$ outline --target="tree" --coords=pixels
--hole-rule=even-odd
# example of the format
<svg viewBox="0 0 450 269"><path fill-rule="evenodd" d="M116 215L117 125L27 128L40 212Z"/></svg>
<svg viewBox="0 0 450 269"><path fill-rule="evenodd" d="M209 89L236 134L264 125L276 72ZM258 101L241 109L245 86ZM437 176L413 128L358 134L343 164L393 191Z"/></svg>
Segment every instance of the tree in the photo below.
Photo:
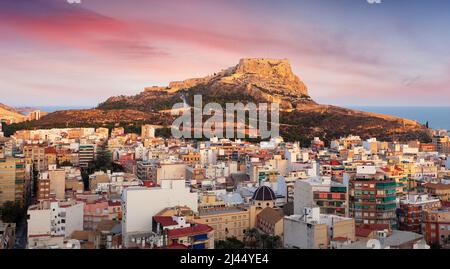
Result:
<svg viewBox="0 0 450 269"><path fill-rule="evenodd" d="M81 169L81 174L83 182L84 188L84 190L88 191L90 186L89 180L89 176L90 174L88 170L90 169Z"/></svg>
<svg viewBox="0 0 450 269"><path fill-rule="evenodd" d="M1 220L6 223L18 223L25 212L23 207L21 203L17 202L7 201L0 208L0 210Z"/></svg>
<svg viewBox="0 0 450 269"><path fill-rule="evenodd" d="M239 240L235 237L230 237L232 238L227 238L224 240L220 240L215 242L215 248L218 249L240 249L244 248L245 244Z"/></svg>
<svg viewBox="0 0 450 269"><path fill-rule="evenodd" d="M59 167L64 167L73 166L71 162L67 160L63 161L63 162L59 164Z"/></svg>
<svg viewBox="0 0 450 269"><path fill-rule="evenodd" d="M254 228L247 230L244 236L244 241L245 245L249 246L249 247L254 249L258 247L258 243L261 239L261 235L259 231L255 228Z"/></svg>
<svg viewBox="0 0 450 269"><path fill-rule="evenodd" d="M429 122L427 121L425 125L428 130L429 128Z"/></svg>
<svg viewBox="0 0 450 269"><path fill-rule="evenodd" d="M38 182L39 172L36 166L38 165L34 163L33 162L32 169L32 198L37 197L38 189L39 187Z"/></svg>
<svg viewBox="0 0 450 269"><path fill-rule="evenodd" d="M270 235L266 237L264 241L263 239L264 245L263 249L276 249L281 247L281 238L278 236L270 236Z"/></svg>
<svg viewBox="0 0 450 269"><path fill-rule="evenodd" d="M267 249L267 244L269 240L269 238L270 236L264 233L260 235L259 246L260 249Z"/></svg>
<svg viewBox="0 0 450 269"><path fill-rule="evenodd" d="M156 129L155 134L156 136L166 138L170 138L172 136L171 132L171 128L168 126L166 125L162 128Z"/></svg>
<svg viewBox="0 0 450 269"><path fill-rule="evenodd" d="M121 164L114 162L112 164L112 172L125 172L125 169Z"/></svg>
<svg viewBox="0 0 450 269"><path fill-rule="evenodd" d="M108 170L112 170L113 167L112 162L112 155L110 151L106 149L106 147L105 143L98 147L96 157L94 163L94 169L97 170L101 170L105 172Z"/></svg>

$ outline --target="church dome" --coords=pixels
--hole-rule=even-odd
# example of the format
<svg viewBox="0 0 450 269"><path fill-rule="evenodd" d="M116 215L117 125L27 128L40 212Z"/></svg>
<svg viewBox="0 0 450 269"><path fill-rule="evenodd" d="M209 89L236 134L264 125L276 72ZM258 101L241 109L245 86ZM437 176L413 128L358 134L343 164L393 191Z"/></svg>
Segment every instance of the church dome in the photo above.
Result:
<svg viewBox="0 0 450 269"><path fill-rule="evenodd" d="M257 188L252 197L252 200L261 201L271 201L276 200L276 196L274 192L270 187L266 186L262 186L258 188Z"/></svg>

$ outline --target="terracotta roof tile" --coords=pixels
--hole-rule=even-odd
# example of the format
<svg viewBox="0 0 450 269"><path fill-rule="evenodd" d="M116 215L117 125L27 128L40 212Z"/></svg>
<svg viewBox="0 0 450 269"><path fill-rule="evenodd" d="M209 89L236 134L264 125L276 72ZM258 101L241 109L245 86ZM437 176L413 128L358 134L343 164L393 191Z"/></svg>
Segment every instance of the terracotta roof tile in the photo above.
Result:
<svg viewBox="0 0 450 269"><path fill-rule="evenodd" d="M213 228L207 225L202 224L198 224L196 225L191 227L168 230L167 229L167 233L169 238L174 238L186 236L191 236L203 234L210 232L214 229Z"/></svg>

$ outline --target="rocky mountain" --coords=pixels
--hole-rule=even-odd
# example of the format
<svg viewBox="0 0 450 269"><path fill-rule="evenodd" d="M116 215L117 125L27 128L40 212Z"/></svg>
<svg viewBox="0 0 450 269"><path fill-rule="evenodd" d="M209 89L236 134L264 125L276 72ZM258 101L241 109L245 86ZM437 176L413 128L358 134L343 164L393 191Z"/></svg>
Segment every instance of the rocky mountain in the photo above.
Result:
<svg viewBox="0 0 450 269"><path fill-rule="evenodd" d="M203 103L216 102L221 104L243 102L266 103L275 102L279 103L282 110L280 117L282 134L289 140L302 140L307 141L313 137L317 136L328 139L350 134L359 135L364 138L373 136L385 139L427 139L427 129L422 125L414 121L391 116L363 112L326 105L317 104L309 95L308 89L299 77L294 74L288 60L266 59L243 59L235 66L206 77L173 82L166 87L149 87L139 94L132 96L120 96L112 97L100 104L97 109L89 110L78 110L54 112L33 123L32 126L80 125L88 123L92 125L110 124L116 122L128 123L137 122L145 122L161 125L170 125L173 120L166 112L176 103L185 101L192 106L194 95L201 94L203 99Z"/></svg>
<svg viewBox="0 0 450 269"><path fill-rule="evenodd" d="M100 104L98 108L103 109L127 109L131 108L142 111L157 111L170 109L176 103L185 97L192 100L192 97L196 94L202 94L204 102L210 102L214 101L219 103L230 102L234 103L239 102L276 102L280 103L282 108L290 109L300 107L305 104L316 104L309 96L307 87L292 71L290 64L286 59L281 60L271 59L241 59L238 65L210 76L182 81L171 82L168 87L150 87L145 89L145 91L135 96L121 96L109 98L106 102Z"/></svg>
<svg viewBox="0 0 450 269"><path fill-rule="evenodd" d="M13 108L0 103L0 121L5 121L3 122L10 123L21 122L25 120L26 118L26 116L22 114L18 111Z"/></svg>

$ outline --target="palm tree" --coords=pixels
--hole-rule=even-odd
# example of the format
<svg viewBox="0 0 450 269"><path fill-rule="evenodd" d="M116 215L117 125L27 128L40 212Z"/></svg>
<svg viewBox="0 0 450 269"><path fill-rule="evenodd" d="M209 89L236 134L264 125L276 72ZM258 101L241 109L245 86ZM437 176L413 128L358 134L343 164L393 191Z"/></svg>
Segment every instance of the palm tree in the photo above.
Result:
<svg viewBox="0 0 450 269"><path fill-rule="evenodd" d="M265 245L266 249L275 249L280 248L281 244L281 238L278 236L268 236L266 240L266 241Z"/></svg>
<svg viewBox="0 0 450 269"><path fill-rule="evenodd" d="M244 237L244 241L246 245L251 247L252 248L256 248L256 247L258 243L261 239L261 235L259 231L255 228L254 228L247 230Z"/></svg>

